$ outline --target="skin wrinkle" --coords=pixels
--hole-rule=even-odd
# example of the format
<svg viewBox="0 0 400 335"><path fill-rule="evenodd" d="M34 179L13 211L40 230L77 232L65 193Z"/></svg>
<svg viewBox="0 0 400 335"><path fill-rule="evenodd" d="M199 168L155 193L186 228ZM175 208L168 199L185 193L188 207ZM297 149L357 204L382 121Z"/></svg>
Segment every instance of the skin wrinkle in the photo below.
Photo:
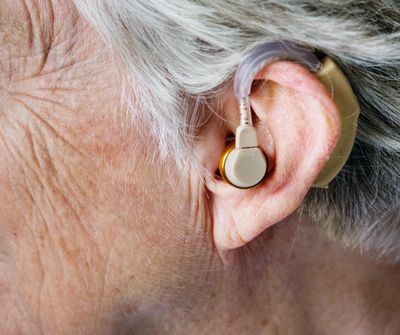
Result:
<svg viewBox="0 0 400 335"><path fill-rule="evenodd" d="M28 130L25 133L28 140L28 143L31 148L30 152L32 153L31 158L27 158L25 162L25 169L27 173L35 177L36 181L33 181L32 186L28 188L28 194L30 195L32 203L38 204L44 200L35 200L36 197L33 192L36 192L38 185L41 185L43 192L47 192L46 189L52 189L61 196L60 200L65 204L70 204L64 195L60 193L61 187L57 187L54 183L40 177L40 173L36 173L36 167L40 170L45 171L54 178L60 178L60 174L57 172L57 168L54 166L55 158L50 156L50 150L44 138L48 138L48 133L53 134L50 138L56 138L59 143L70 147L76 152L69 142L59 135L59 134L44 118L34 111L28 104L32 104L36 100L44 100L41 96L40 98L21 92L14 94L9 94L9 97L15 102L20 103L21 107L30 113L35 119L40 121L40 123L46 131L41 133L36 131L34 135L31 136ZM71 251L69 247L65 244L65 239L57 240L56 233L56 235L52 234L53 236L52 243L53 247L61 243L61 249L56 249L62 252L57 252L60 263L67 255L67 258ZM76 227L73 229L81 229L85 230L85 226L80 223L78 212L68 205L70 213L73 213L75 223L71 222L71 227ZM44 212L48 212L48 210L43 211L39 209L40 220L44 225L46 231L45 235L50 236L49 233L53 230L47 222ZM39 279L42 283L39 296L38 305L39 305L38 310L41 310L42 299L44 292L43 288L45 284L43 279ZM13 157L20 162L22 157L26 156L25 150L18 151L17 156ZM44 201L51 207L53 212L57 214L59 206L54 206L51 201ZM73 184L71 179L62 186L63 191L68 190L65 186ZM54 105L56 101L47 99L46 103ZM31 102L25 102L21 100L22 97L29 98ZM41 73L40 76L48 76L54 74L50 72L45 74ZM89 235L86 231L86 240L89 241ZM67 168L67 176L72 175ZM78 186L79 191L82 193L83 188ZM18 141L13 146L18 148ZM62 71L69 70L66 66ZM38 134L43 134L43 136L36 137ZM40 269L44 267L39 264ZM38 77L33 77L30 79L35 79ZM78 198L83 198L82 194ZM3 131L1 136L4 138ZM63 107L62 105L58 105L58 107ZM45 151L46 155L42 156ZM80 216L82 211L79 210ZM47 156L44 161L42 159ZM68 198L76 198L75 196ZM11 139L8 136L8 141Z"/></svg>
<svg viewBox="0 0 400 335"><path fill-rule="evenodd" d="M16 8L11 6L6 2L2 2L0 5L0 40L4 45L9 47L17 41L19 42L24 41L28 38L28 41L32 35L31 30L32 25L31 25L28 17L28 25L24 19L24 24L20 24L13 19L20 14L24 15L23 14L23 9L21 11Z"/></svg>
<svg viewBox="0 0 400 335"><path fill-rule="evenodd" d="M22 3L22 4L26 14L26 17L28 21L26 34L28 35L29 44L28 45L29 49L31 49L33 48L34 40L34 32L32 18L30 14L30 11L25 0L24 0L20 2Z"/></svg>
<svg viewBox="0 0 400 335"><path fill-rule="evenodd" d="M50 25L45 24L43 21L43 17L41 17L41 13L46 13L42 9L37 6L38 2L34 1L26 1L24 0L22 1L26 16L29 21L28 30L29 42L29 46L35 53L37 52L41 55L38 69L36 70L38 74L42 71L46 64L48 56L48 51L51 47L50 42L52 39L52 30L44 29L44 27L52 26L53 24L52 16L51 14L45 19L49 19ZM39 2L40 5L44 2Z"/></svg>
<svg viewBox="0 0 400 335"><path fill-rule="evenodd" d="M7 60L8 58L14 63L22 60L35 59L35 62L30 61L29 75L26 74L20 78L9 78L13 81L32 79L40 76L49 75L57 71L62 71L69 67L74 65L78 60L74 60L70 57L66 58L61 55L70 54L76 49L76 39L72 38L75 34L76 29L85 29L77 17L77 15L69 15L61 20L57 17L57 23L54 16L53 7L50 0L44 2L28 1L17 2L23 4L25 13L24 18L30 18L30 23L23 32L32 37L31 46L27 47L25 52L16 55L15 52L23 49L9 44L9 53L11 57L5 56L0 58ZM72 6L66 3L62 6L57 5L59 8ZM14 75L19 71L8 71L6 72ZM35 28L33 34L29 33L32 29L32 24ZM53 28L57 25L57 29ZM62 60L62 64L58 63Z"/></svg>
<svg viewBox="0 0 400 335"><path fill-rule="evenodd" d="M31 236L34 241L34 245L35 244L38 262L38 268L40 272L39 279L38 279L40 287L39 286L37 297L36 307L38 311L38 315L37 319L39 323L39 329L41 334L44 334L43 325L43 320L42 311L43 305L42 301L43 301L44 288L46 284L46 273L44 264L38 243L36 237L36 235L31 228L30 230ZM30 226L30 222L26 222L25 227L29 227ZM43 219L43 215L41 212L40 215ZM47 226L46 224L46 229L48 229Z"/></svg>
<svg viewBox="0 0 400 335"><path fill-rule="evenodd" d="M29 235L32 239L34 241L34 245L36 253L36 258L39 262L39 266L37 269L41 275L42 279L44 278L43 268L40 254L40 250L39 245L35 237L36 235L33 230L30 226L30 220L24 219L23 225L24 229L28 231ZM21 301L17 300L16 301L18 307L21 315L26 314L25 307L23 303L23 297ZM42 291L40 289L38 296L37 303L38 310L40 315L40 307L41 295ZM25 218L26 216L26 209L25 207L22 209L17 206L17 210L22 214L21 216ZM30 193L28 188L28 192L32 200L34 196ZM22 250L22 248L16 248L17 251ZM21 292L16 294L22 296ZM15 188L13 188L13 192L15 192ZM18 263L14 265L18 267ZM35 294L34 290L31 294ZM40 316L38 320L40 323ZM32 214L32 218L33 216L35 214ZM42 283L41 287L43 287ZM31 322L34 323L34 321ZM20 291L23 289L19 290ZM42 282L43 283L43 279Z"/></svg>
<svg viewBox="0 0 400 335"><path fill-rule="evenodd" d="M1 268L0 275L1 273L0 286L0 305L3 307L2 312L7 311L6 314L2 313L1 315L3 320L12 319L12 314L19 315L26 315L24 307L22 308L23 304L14 297L12 293L11 284L16 281L15 273L12 272L15 264L11 262L9 258L7 260L8 265L4 264L5 263L0 264ZM8 256L11 257L15 250L19 250L17 248L13 248L8 250ZM7 332L7 326L3 324L2 331ZM6 308L6 306L12 306L12 308ZM26 318L25 323L26 324L29 318ZM0 236L4 237L4 235L0 235ZM22 334L22 331L18 332ZM18 309L17 313L15 311ZM4 325L6 327L4 330Z"/></svg>
<svg viewBox="0 0 400 335"><path fill-rule="evenodd" d="M83 225L79 224L80 220L76 209L70 204L65 195L61 191L61 187L56 186L58 182L53 182L62 177L58 172L58 169L54 166L52 158L49 156L43 160L43 153L47 156L49 152L48 148L37 143L36 136L32 136L28 131L26 133L30 146L29 152L33 153L30 157L25 159L25 175L28 176L33 173L35 179L32 183L32 190L36 190L39 184L43 194L49 193L53 195L47 199L55 199L60 198L61 202L69 208L74 218L75 225L78 224L77 227L80 227L82 232L88 237L90 236ZM27 189L32 200L35 207L41 209L37 205L44 202L28 187ZM52 201L46 201L51 207L56 214L58 212L57 207L52 204ZM45 171L51 176L50 179L46 177L42 178L40 171ZM18 157L26 157L25 150L18 152ZM47 222L44 215L40 214L44 223ZM45 224L47 231L50 231L47 224ZM68 254L68 249L63 252ZM38 213L44 213L47 211L41 211ZM16 147L19 144L15 143ZM43 140L46 137L42 137Z"/></svg>
<svg viewBox="0 0 400 335"><path fill-rule="evenodd" d="M62 142L66 144L83 156L85 156L85 154L79 150L79 149L74 146L66 139L62 136L60 132L57 131L43 118L31 108L30 109L29 105L21 100L14 97L14 101L21 104L27 110L37 118L40 122L44 124L47 129L54 133L55 137L62 140ZM60 104L56 103L57 106L60 107ZM34 96L24 95L33 98L32 97ZM12 96L15 95L13 92ZM18 94L22 95L23 97L23 94ZM37 99L40 100L42 99ZM54 101L49 101L52 102Z"/></svg>
<svg viewBox="0 0 400 335"><path fill-rule="evenodd" d="M59 107L64 108L66 108L69 112L74 113L76 112L75 109L71 109L68 105L63 102L59 102L55 100L53 99L55 98L50 99L43 96L35 96L31 94L15 91L17 92L8 92L10 93L8 94L21 96L32 99L38 99L36 100L41 101L44 103L55 104ZM55 130L59 135L60 133L61 132ZM23 102L19 99L20 103L25 103Z"/></svg>
<svg viewBox="0 0 400 335"><path fill-rule="evenodd" d="M39 65L36 75L44 74L44 70L48 64L48 60L50 56L50 52L57 50L57 46L61 44L63 41L67 41L68 34L72 33L68 31L65 38L60 36L65 35L64 29L66 29L64 21L71 21L70 17L68 17L56 25L53 7L53 1L49 0L41 1L27 1L23 0L23 4L30 22L29 28L31 39L30 45L31 49L35 50L34 53L38 52L39 55L41 55ZM73 45L68 45L66 51L67 52L73 49ZM71 39L68 43L69 44L75 40ZM62 39L59 41L59 36ZM57 30L55 26L59 27ZM72 27L68 27L69 30Z"/></svg>
<svg viewBox="0 0 400 335"><path fill-rule="evenodd" d="M10 66L11 61L9 59L7 62L8 68L6 68L5 63L3 60L4 57L1 57L0 60L0 75L1 75L0 79L2 79L4 80L0 80L1 89L0 93L1 92L3 95L6 90L2 81L11 81L11 77L13 72L11 71ZM5 45L3 49L2 47L2 50L6 49L10 49L10 47L9 45ZM4 79L1 77L5 75L3 74L6 74L7 78ZM7 55L8 54L11 52L7 51Z"/></svg>
<svg viewBox="0 0 400 335"><path fill-rule="evenodd" d="M41 289L40 287L38 298L38 303L37 301L38 306L37 310L39 311L39 318L40 320L40 315L42 308L41 309L41 304L44 282L43 275L43 271L42 273L42 279L39 279L39 282L42 282ZM31 151L33 153L32 158L33 156L33 161L27 160L27 164L29 170L29 166L32 166L32 161L35 165L35 163L39 165L38 156L36 153L36 148ZM42 268L42 272L43 270L42 262L40 257L40 255L39 258L39 264L38 269ZM30 143L32 147L33 142L32 141L32 137L27 136L29 140L30 138ZM33 194L31 193L30 192L32 201L34 198ZM37 242L35 242L36 246L36 250L38 250ZM35 179L39 180L37 173ZM26 224L25 227L29 227L30 222L27 226ZM35 236L32 232L31 233L32 236ZM41 214L40 214L40 215L44 216Z"/></svg>

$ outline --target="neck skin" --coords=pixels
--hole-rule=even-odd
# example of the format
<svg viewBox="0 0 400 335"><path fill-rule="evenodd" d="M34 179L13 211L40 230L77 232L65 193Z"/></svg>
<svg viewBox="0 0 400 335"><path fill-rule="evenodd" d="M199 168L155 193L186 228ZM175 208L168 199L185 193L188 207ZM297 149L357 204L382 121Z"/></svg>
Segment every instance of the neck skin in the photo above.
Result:
<svg viewBox="0 0 400 335"><path fill-rule="evenodd" d="M155 170L146 162L154 158L149 144L137 142L135 131L115 118L115 98L119 93L117 71L106 48L93 30L78 17L78 13L61 0L53 9L35 8L35 2L28 2L33 28L40 26L35 10L52 12L56 32L54 41L39 37L48 30L36 29L34 34L25 34L25 25L15 27L15 16L0 17L2 30L12 21L9 37L0 44L0 256L0 327L2 334L208 334L319 334L398 334L400 306L400 268L376 263L324 239L314 224L299 221L296 215L280 223L244 247L222 255L214 249L210 231L212 227L207 210L207 198L202 192L202 181L196 176L170 189L159 181L173 174L173 167ZM0 4L0 8L9 6L17 18L25 23L27 14L22 3L11 0ZM182 207L174 211L169 198Z"/></svg>
<svg viewBox="0 0 400 335"><path fill-rule="evenodd" d="M223 260L219 259L209 271L208 281L203 282L200 291L190 294L188 298L176 297L160 305L155 304L148 310L149 320L142 324L137 324L141 334L258 334L318 335L353 334L374 335L384 330L386 334L398 334L400 323L398 317L400 310L400 270L398 266L379 264L357 253L345 249L321 236L316 226L309 222L301 222L293 215L244 247L224 255ZM129 322L131 315L127 314L121 321L121 333L126 334L133 330ZM202 273L191 273L189 281L203 278Z"/></svg>
<svg viewBox="0 0 400 335"><path fill-rule="evenodd" d="M376 334L384 329L390 334L396 334L400 328L398 317L400 310L400 267L378 264L369 259L361 257L358 253L346 250L321 236L316 226L308 222L300 222L296 216L292 216L262 236L231 255L230 264L240 269L235 275L223 280L223 288L236 280L233 290L225 294L225 305L217 308L215 315L224 315L224 311L230 311L225 316L226 334ZM210 333L218 327L210 322Z"/></svg>

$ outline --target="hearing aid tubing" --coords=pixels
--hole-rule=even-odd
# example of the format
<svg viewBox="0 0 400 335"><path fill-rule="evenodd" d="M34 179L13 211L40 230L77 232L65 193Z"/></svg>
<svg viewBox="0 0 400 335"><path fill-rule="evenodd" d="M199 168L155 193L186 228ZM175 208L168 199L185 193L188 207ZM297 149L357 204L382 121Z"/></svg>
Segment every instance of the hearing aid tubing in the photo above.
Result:
<svg viewBox="0 0 400 335"><path fill-rule="evenodd" d="M344 165L350 154L355 138L358 116L360 111L358 102L345 76L336 64L328 56L321 62L315 54L314 49L289 41L271 41L256 47L239 65L234 77L234 93L238 100L240 111L240 124L236 130L235 148L229 148L229 153L223 155L220 165L222 177L234 186L241 188L247 188L254 187L265 177L268 166L266 157L258 146L256 131L253 126L250 103L250 97L252 82L259 71L266 65L279 60L289 60L297 62L316 74L324 86L331 92L337 92L333 97L341 115L342 125L342 132L339 140L331 156L314 183L313 187L327 188L330 181L337 175ZM256 158L244 160L250 155L256 155ZM257 150L249 150L247 155L243 149L259 149ZM254 173L258 176L250 176ZM265 169L264 174L261 169ZM241 183L240 178L244 178Z"/></svg>

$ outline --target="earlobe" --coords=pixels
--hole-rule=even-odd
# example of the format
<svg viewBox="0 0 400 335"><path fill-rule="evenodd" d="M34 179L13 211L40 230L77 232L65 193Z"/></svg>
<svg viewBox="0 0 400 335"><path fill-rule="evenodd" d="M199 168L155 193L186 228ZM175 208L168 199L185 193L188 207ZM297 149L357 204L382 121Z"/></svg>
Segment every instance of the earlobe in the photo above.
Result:
<svg viewBox="0 0 400 335"><path fill-rule="evenodd" d="M296 210L317 177L335 146L340 134L340 115L329 93L317 78L302 66L291 62L277 62L264 68L257 76L257 80L264 80L265 84L251 99L253 112L259 121L255 124L260 148L267 153L269 162L273 168L269 172L267 178L255 188L247 190L238 189L221 181L210 182L209 189L213 194L212 201L214 220L214 236L217 247L221 249L230 249L238 247L253 239L268 227L282 220Z"/></svg>

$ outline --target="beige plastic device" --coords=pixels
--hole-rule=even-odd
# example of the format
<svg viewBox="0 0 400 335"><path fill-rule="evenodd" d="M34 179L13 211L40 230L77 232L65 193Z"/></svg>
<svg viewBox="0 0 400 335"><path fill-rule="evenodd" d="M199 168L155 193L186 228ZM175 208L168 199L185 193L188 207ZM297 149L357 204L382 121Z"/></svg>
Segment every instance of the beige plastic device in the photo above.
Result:
<svg viewBox="0 0 400 335"><path fill-rule="evenodd" d="M291 59L302 63L315 73L323 84L331 93L341 115L341 135L335 148L324 167L314 182L313 187L322 188L327 188L329 183L340 171L348 159L354 143L357 127L357 122L360 111L357 99L350 85L342 71L330 58L326 57L321 62L310 49L294 43L285 41L274 41L262 45L254 50L240 65L235 75L234 86L235 95L238 97L240 106L241 124L237 127L235 144L230 145L220 159L219 170L224 180L235 187L244 189L253 187L260 183L266 175L268 170L268 163L267 158L263 152L258 146L256 132L252 122L249 96L252 81L255 75L267 62L279 59Z"/></svg>
<svg viewBox="0 0 400 335"><path fill-rule="evenodd" d="M266 157L264 153L258 146L256 132L254 127L249 125L240 125L236 130L236 134L235 143L230 145L225 152L220 161L220 172L224 180L236 187L244 189L253 187L262 181L267 171L268 166Z"/></svg>
<svg viewBox="0 0 400 335"><path fill-rule="evenodd" d="M316 75L331 94L341 115L341 134L337 144L329 159L315 181L312 187L321 188L328 188L328 184L336 177L345 164L352 150L356 135L358 118L360 113L360 109L358 101L346 77L337 65L329 57L325 57L322 61L322 66Z"/></svg>

